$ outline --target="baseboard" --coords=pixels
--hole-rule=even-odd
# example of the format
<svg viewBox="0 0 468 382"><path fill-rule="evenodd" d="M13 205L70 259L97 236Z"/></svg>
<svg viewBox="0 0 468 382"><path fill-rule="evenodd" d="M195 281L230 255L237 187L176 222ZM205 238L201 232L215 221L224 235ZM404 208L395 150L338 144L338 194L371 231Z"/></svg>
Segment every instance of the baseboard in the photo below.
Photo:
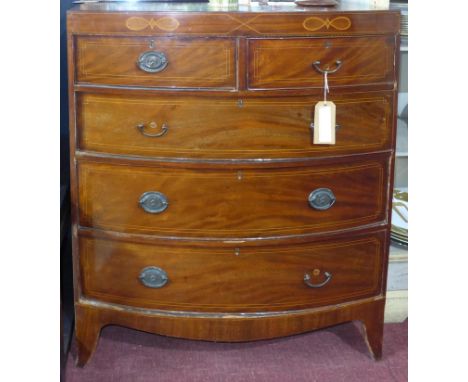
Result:
<svg viewBox="0 0 468 382"><path fill-rule="evenodd" d="M391 246L390 251L387 284L387 292L392 291L399 291L408 289L408 251L402 248Z"/></svg>
<svg viewBox="0 0 468 382"><path fill-rule="evenodd" d="M400 323L404 321L408 316L408 290L401 290L399 291L388 291L386 295L385 318L384 317L385 323Z"/></svg>

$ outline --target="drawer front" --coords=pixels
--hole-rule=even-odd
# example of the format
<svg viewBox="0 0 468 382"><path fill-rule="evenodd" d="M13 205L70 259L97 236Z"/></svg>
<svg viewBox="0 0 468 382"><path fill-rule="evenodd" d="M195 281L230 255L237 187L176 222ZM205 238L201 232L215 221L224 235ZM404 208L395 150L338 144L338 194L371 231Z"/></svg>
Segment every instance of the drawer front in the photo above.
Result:
<svg viewBox="0 0 468 382"><path fill-rule="evenodd" d="M314 119L314 106L320 99L316 97L246 98L176 97L172 96L158 97L83 94L78 97L78 132L80 149L97 152L159 157L251 158L279 158L321 156L349 154L390 149L392 132L392 93L381 92L370 95L362 94L336 97L338 130L335 145L314 145L311 124Z"/></svg>
<svg viewBox="0 0 468 382"><path fill-rule="evenodd" d="M233 170L142 167L86 162L79 164L80 210L80 225L109 230L167 236L204 237L252 237L288 235L329 231L379 222L385 220L386 190L388 160L380 158L372 161L329 166L283 169L253 169Z"/></svg>
<svg viewBox="0 0 468 382"><path fill-rule="evenodd" d="M313 62L320 61L319 69L335 70L337 66L335 61L341 61L341 65L335 73L329 74L328 78L330 87L357 85L373 85L382 89L394 89L394 68L395 36L367 36L365 37L339 38L302 38L280 39L255 39L249 40L249 87L253 89L266 89L309 88L324 87L324 76L314 67ZM330 97L333 98L333 90Z"/></svg>
<svg viewBox="0 0 468 382"><path fill-rule="evenodd" d="M234 39L174 38L155 38L152 43L150 38L129 38L79 37L77 41L76 76L77 82L107 85L141 86L146 87L197 88L227 88L232 89L236 87L236 44Z"/></svg>
<svg viewBox="0 0 468 382"><path fill-rule="evenodd" d="M124 305L166 310L228 312L268 311L298 309L334 304L380 294L383 255L384 233L377 233L350 239L338 239L328 242L287 246L238 248L197 248L129 243L82 237L80 241L80 262L83 294L88 297Z"/></svg>

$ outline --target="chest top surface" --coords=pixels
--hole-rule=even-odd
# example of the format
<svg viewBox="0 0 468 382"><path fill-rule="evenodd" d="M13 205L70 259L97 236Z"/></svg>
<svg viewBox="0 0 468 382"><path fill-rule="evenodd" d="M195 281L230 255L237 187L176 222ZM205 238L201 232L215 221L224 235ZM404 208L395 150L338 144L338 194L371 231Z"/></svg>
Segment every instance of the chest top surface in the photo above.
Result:
<svg viewBox="0 0 468 382"><path fill-rule="evenodd" d="M349 0L344 2L339 2L335 7L308 7L298 6L292 2L271 2L267 5L261 5L257 2L251 2L249 5L236 3L224 4L209 2L202 3L152 2L145 1L141 2L134 2L130 1L126 2L85 3L76 5L72 8L71 12L132 12L134 11L147 12L230 12L247 13L251 12L262 13L282 13L286 12L291 13L322 13L367 11L368 12L373 11L377 12L388 11L390 7L378 7L367 2Z"/></svg>

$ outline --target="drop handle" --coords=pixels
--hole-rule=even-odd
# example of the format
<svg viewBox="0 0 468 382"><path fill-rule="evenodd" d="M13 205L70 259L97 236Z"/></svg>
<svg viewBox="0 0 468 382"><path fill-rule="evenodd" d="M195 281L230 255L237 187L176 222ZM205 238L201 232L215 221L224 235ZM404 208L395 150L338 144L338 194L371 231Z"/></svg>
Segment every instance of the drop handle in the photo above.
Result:
<svg viewBox="0 0 468 382"><path fill-rule="evenodd" d="M146 128L145 124L141 123L137 125L136 126L136 127L140 132L144 136L153 138L160 137L164 136L168 131L169 128L167 124L165 123L162 124L161 129L158 133L149 133L147 129ZM151 122L149 125L149 129L153 129L157 128L157 124L155 122Z"/></svg>
<svg viewBox="0 0 468 382"><path fill-rule="evenodd" d="M340 69L342 65L342 61L340 60L336 60L335 63L335 68L330 70L331 69L323 69L320 67L321 63L321 62L317 60L313 63L313 67L320 73L323 74L327 73L328 74L332 74L336 72Z"/></svg>
<svg viewBox="0 0 468 382"><path fill-rule="evenodd" d="M334 205L336 201L336 197L331 189L327 188L317 188L310 193L308 197L309 206L314 209L320 211L324 211L330 209Z"/></svg>
<svg viewBox="0 0 468 382"><path fill-rule="evenodd" d="M316 284L311 282L312 277L311 277L309 273L305 273L304 276L303 280L306 285L311 288L320 288L326 285L331 280L332 276L333 275L329 272L324 272L325 279L323 282ZM313 272L314 276L320 274L320 270L316 269Z"/></svg>
<svg viewBox="0 0 468 382"><path fill-rule="evenodd" d="M145 287L152 288L161 288L166 285L169 280L167 273L162 269L158 267L153 266L149 266L143 269L142 269L138 277L140 281Z"/></svg>
<svg viewBox="0 0 468 382"><path fill-rule="evenodd" d="M164 212L168 208L169 202L167 198L163 193L155 191L149 191L144 193L140 196L139 203L140 207L146 212L152 214L158 214Z"/></svg>
<svg viewBox="0 0 468 382"><path fill-rule="evenodd" d="M143 53L139 56L137 62L137 66L143 71L147 73L157 73L163 71L167 67L168 63L167 57L164 52L151 50Z"/></svg>

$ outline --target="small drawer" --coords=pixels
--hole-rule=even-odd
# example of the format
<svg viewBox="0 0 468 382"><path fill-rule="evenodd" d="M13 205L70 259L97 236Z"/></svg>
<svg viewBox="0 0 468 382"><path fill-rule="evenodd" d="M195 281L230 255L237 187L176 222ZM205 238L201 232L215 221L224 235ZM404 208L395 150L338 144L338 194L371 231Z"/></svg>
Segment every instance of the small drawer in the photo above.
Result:
<svg viewBox="0 0 468 382"><path fill-rule="evenodd" d="M76 43L76 82L81 83L88 83L106 85L182 88L223 88L234 89L236 85L236 44L233 39L223 38L209 39L197 38L137 37L126 38L112 37L78 37Z"/></svg>
<svg viewBox="0 0 468 382"><path fill-rule="evenodd" d="M393 89L395 77L394 57L395 53L395 36L368 36L364 37L326 38L249 39L249 89L264 89L315 88L324 86L324 76L320 70L331 70L328 79L330 88L342 86L363 85L371 85L375 88L384 89Z"/></svg>
<svg viewBox="0 0 468 382"><path fill-rule="evenodd" d="M337 132L335 145L314 145L312 125L314 118L314 107L320 97L282 97L246 98L240 99L236 97L140 96L93 94L79 94L77 105L78 116L77 123L80 150L125 155L133 155L153 157L232 158L287 158L343 155L391 149L392 123L392 92L377 92L372 94L358 94L333 97L337 108Z"/></svg>
<svg viewBox="0 0 468 382"><path fill-rule="evenodd" d="M344 164L279 169L261 168L233 170L216 168L185 169L166 167L151 167L107 164L82 161L79 165L80 225L107 230L164 236L191 237L264 237L325 232L381 222L385 220L387 194L385 185L388 180L388 160L386 156L380 156L373 160L356 162L348 161Z"/></svg>
<svg viewBox="0 0 468 382"><path fill-rule="evenodd" d="M382 261L384 254L385 233L381 232L345 239L337 239L306 244L280 245L273 247L251 247L229 248L153 245L84 237L79 241L82 285L84 296L108 302L144 308L178 311L239 312L285 311L329 305L377 295L381 292Z"/></svg>

